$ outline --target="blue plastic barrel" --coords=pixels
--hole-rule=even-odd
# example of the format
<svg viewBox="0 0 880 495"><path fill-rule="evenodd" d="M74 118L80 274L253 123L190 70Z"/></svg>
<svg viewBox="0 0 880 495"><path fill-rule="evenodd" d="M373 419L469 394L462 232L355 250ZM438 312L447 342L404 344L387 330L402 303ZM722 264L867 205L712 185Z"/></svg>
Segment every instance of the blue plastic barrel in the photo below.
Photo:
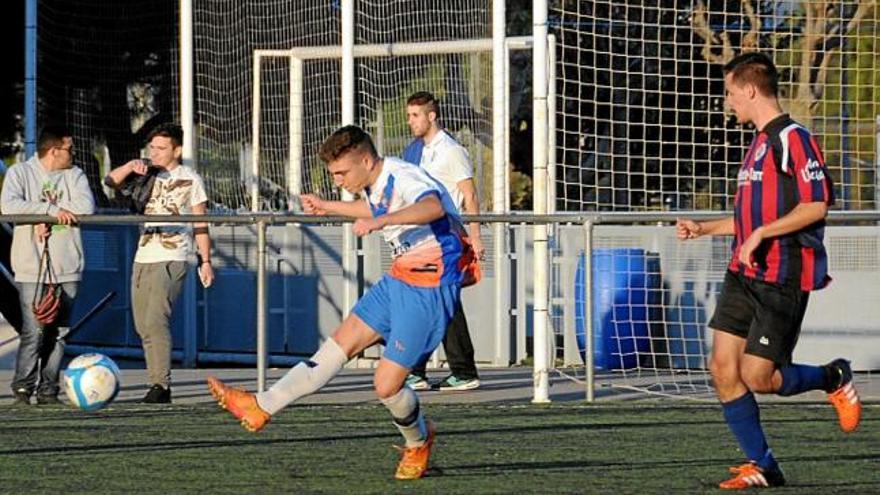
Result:
<svg viewBox="0 0 880 495"><path fill-rule="evenodd" d="M592 256L593 297L592 314L594 332L592 349L595 366L600 369L629 369L638 367L640 355L646 355L650 350L650 326L660 306L660 271L659 254L633 248L594 249ZM575 310L576 336L581 355L586 352L585 297L585 257L581 254L575 278Z"/></svg>

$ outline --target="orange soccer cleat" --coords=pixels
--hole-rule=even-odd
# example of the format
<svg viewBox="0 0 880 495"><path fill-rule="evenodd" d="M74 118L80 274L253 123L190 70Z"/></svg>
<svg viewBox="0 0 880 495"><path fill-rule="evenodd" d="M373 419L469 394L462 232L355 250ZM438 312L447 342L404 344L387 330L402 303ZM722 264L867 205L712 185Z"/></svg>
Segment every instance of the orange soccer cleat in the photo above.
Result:
<svg viewBox="0 0 880 495"><path fill-rule="evenodd" d="M219 405L231 413L240 420L241 425L250 432L257 432L263 428L269 421L271 416L258 405L255 395L246 391L228 386L224 384L219 380L213 377L208 377L207 381L209 389L214 398L218 401Z"/></svg>
<svg viewBox="0 0 880 495"><path fill-rule="evenodd" d="M431 451L435 439L436 431L432 422L427 421L428 436L424 444L418 447L407 448L405 447L398 447L402 452L402 457L399 463L394 477L399 480L407 480L418 479L424 476L428 469Z"/></svg>
<svg viewBox="0 0 880 495"><path fill-rule="evenodd" d="M734 477L719 484L719 488L724 489L740 490L755 487L772 487L785 485L785 479L781 470L777 467L772 470L763 470L754 463L750 462L736 467L731 467L729 470Z"/></svg>
<svg viewBox="0 0 880 495"><path fill-rule="evenodd" d="M840 374L840 381L838 387L828 395L829 400L834 407L837 413L841 430L848 433L856 430L860 422L862 406L857 392L853 384L853 376L849 361L842 359L838 359L831 362L828 366L837 369Z"/></svg>

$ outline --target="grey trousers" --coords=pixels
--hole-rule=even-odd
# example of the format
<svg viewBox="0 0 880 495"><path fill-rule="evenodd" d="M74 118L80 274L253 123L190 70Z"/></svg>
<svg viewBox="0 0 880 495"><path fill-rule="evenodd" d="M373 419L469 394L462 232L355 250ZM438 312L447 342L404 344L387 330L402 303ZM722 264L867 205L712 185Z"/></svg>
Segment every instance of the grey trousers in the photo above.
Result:
<svg viewBox="0 0 880 495"><path fill-rule="evenodd" d="M172 342L170 328L171 314L174 303L181 291L187 271L187 263L182 261L172 261L155 263L134 263L131 285L133 316L136 330L142 341L150 386L157 384L166 387L170 386Z"/></svg>
<svg viewBox="0 0 880 495"><path fill-rule="evenodd" d="M31 307L38 283L18 283L22 318L22 330L16 358L15 374L11 386L14 391L23 390L29 395L35 393L45 396L54 396L58 394L60 365L64 352L64 342L58 338L60 329L68 327L72 305L78 289L78 282L65 282L61 284L61 300L58 316L53 324L44 326L37 321L32 311Z"/></svg>

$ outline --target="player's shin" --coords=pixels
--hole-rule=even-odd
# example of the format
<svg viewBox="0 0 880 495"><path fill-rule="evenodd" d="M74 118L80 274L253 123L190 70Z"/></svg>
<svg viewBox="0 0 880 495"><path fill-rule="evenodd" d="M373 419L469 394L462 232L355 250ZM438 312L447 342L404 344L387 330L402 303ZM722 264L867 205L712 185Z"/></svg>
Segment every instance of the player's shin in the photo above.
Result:
<svg viewBox="0 0 880 495"><path fill-rule="evenodd" d="M760 421L760 413L758 405L751 391L732 401L722 403L722 408L725 420L740 445L742 450L750 461L754 462L763 469L772 469L776 467L776 462L766 440Z"/></svg>
<svg viewBox="0 0 880 495"><path fill-rule="evenodd" d="M339 373L348 360L348 356L333 338L328 338L310 360L299 363L288 371L285 375L268 390L256 396L259 406L270 414L274 414L289 404L320 389Z"/></svg>
<svg viewBox="0 0 880 495"><path fill-rule="evenodd" d="M386 407L390 411L395 424L403 436L405 440L407 448L420 447L427 439L428 435L428 431L425 419L420 410L418 398L415 392L409 387L403 386L397 393L390 397L386 398L380 400Z"/></svg>

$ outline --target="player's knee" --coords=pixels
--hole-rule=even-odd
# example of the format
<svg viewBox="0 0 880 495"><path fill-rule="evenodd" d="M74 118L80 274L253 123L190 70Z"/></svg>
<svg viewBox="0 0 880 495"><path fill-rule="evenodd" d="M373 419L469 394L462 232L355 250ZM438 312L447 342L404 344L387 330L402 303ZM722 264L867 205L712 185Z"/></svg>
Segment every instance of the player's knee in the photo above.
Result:
<svg viewBox="0 0 880 495"><path fill-rule="evenodd" d="M741 369L741 380L752 392L761 393L768 393L773 392L772 379L772 374L768 374L762 370L756 370L747 368Z"/></svg>
<svg viewBox="0 0 880 495"><path fill-rule="evenodd" d="M386 399L395 395L401 388L403 384L390 379L385 375L378 373L374 376L374 386L377 396L381 399Z"/></svg>
<svg viewBox="0 0 880 495"><path fill-rule="evenodd" d="M721 358L713 355L709 363L710 372L716 383L731 383L739 380L738 364L734 361Z"/></svg>

